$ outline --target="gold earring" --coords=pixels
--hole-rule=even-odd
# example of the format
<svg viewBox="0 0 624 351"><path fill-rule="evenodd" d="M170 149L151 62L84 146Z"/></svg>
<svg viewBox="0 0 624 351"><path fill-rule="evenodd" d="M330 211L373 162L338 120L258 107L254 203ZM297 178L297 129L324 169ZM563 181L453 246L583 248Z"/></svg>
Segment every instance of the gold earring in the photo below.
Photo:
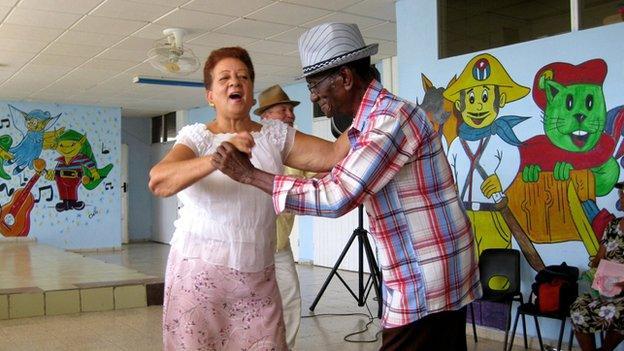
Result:
<svg viewBox="0 0 624 351"><path fill-rule="evenodd" d="M213 108L215 107L214 103L212 102L208 102L208 105Z"/></svg>

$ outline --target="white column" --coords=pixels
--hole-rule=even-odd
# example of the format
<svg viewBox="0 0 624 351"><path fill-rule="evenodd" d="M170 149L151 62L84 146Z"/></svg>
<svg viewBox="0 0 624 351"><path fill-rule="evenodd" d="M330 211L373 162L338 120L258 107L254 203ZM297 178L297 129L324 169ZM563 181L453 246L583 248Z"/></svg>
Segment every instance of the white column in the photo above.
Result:
<svg viewBox="0 0 624 351"><path fill-rule="evenodd" d="M570 0L570 8L571 32L574 32L579 30L580 22L580 17L579 0Z"/></svg>
<svg viewBox="0 0 624 351"><path fill-rule="evenodd" d="M179 132L181 128L189 124L188 119L189 119L189 115L188 110L180 110L176 111L176 132Z"/></svg>

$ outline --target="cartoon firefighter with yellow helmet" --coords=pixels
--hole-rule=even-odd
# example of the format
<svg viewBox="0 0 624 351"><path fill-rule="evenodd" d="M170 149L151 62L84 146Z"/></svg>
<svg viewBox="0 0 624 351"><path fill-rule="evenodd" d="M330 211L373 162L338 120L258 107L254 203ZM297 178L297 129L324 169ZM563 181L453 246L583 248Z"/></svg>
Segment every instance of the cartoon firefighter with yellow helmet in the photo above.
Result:
<svg viewBox="0 0 624 351"><path fill-rule="evenodd" d="M461 113L462 120L458 132L458 136L449 147L448 156L460 195L471 221L479 254L486 248L510 248L512 233L505 218L496 206L504 200L504 191L514 180L520 163L518 147L521 143L512 128L529 117L515 116L499 116L500 110L508 103L521 99L529 93L530 89L514 82L498 59L489 54L480 54L470 60L456 81L445 90L443 96L454 103L455 108Z"/></svg>

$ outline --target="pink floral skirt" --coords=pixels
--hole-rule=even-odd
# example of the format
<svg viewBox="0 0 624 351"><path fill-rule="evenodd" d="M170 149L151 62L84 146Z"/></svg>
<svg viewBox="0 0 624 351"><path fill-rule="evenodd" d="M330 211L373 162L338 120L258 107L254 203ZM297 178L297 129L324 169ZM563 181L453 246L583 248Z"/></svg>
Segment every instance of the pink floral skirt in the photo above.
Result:
<svg viewBox="0 0 624 351"><path fill-rule="evenodd" d="M273 265L259 272L247 273L230 268L207 263L199 258L182 258L173 247L168 259L165 281L165 293L163 311L163 340L164 350L287 350L282 312L281 300L275 277L275 269Z"/></svg>

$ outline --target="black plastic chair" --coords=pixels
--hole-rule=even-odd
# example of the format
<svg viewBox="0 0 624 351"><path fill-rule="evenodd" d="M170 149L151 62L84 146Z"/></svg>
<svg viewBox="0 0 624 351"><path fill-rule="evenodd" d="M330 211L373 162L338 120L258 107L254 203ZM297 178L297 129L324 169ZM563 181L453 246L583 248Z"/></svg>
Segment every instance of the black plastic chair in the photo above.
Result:
<svg viewBox="0 0 624 351"><path fill-rule="evenodd" d="M538 320L538 317L556 319L560 321L560 329L558 339L557 350L561 350L562 341L565 329L566 320L569 316L569 309L567 308L560 312L548 313L540 312L534 301L535 294L531 293L528 302L522 304L518 306L516 316L514 322L509 349L509 351L512 349L519 316L522 316L523 321L524 343L525 350L528 348L527 341L525 315L533 316L534 321L538 337L540 348L540 350L544 351L543 342ZM571 331L569 342L568 350L572 349L573 332Z"/></svg>
<svg viewBox="0 0 624 351"><path fill-rule="evenodd" d="M523 297L520 290L520 254L518 250L512 249L486 249L481 254L479 258L480 279L483 291L483 296L478 301L485 301L503 303L507 304L509 311L506 325L504 346L503 350L506 350L509 331L511 324L511 307L514 300L523 305ZM489 284L492 278L504 277L507 281L503 290L492 289ZM472 304L470 306L472 320L474 339L476 343L478 340L475 323L474 308Z"/></svg>

